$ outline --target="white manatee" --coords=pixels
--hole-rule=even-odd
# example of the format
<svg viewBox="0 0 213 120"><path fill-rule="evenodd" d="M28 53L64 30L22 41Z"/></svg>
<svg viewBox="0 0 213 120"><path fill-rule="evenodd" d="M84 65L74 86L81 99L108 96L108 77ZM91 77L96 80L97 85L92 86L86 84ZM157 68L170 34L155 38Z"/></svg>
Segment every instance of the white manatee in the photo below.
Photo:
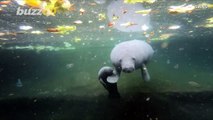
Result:
<svg viewBox="0 0 213 120"><path fill-rule="evenodd" d="M141 73L143 78L145 81L149 81L150 80L150 76L146 67L146 63L150 60L153 55L154 51L150 45L144 41L140 40L132 40L128 41L122 42L118 44L112 49L110 57L111 59L111 61L115 68L113 72L114 74L110 76L108 76L107 81L110 83L115 83L118 81L121 71L125 72L126 73L130 73L137 69L141 69Z"/></svg>

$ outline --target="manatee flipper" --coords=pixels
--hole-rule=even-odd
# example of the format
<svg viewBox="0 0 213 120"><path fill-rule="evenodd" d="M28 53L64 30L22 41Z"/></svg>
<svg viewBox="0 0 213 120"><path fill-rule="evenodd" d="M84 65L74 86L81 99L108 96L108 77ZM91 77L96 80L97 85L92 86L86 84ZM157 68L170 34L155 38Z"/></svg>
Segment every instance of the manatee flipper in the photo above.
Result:
<svg viewBox="0 0 213 120"><path fill-rule="evenodd" d="M113 70L113 75L109 76L107 79L108 82L111 83L117 83L117 82L119 79L121 71L120 69L115 68L115 70Z"/></svg>
<svg viewBox="0 0 213 120"><path fill-rule="evenodd" d="M143 64L141 70L142 78L146 81L150 81L150 76L147 68L145 64Z"/></svg>
<svg viewBox="0 0 213 120"><path fill-rule="evenodd" d="M109 95L109 98L120 98L120 95L117 88L117 83L118 79L114 72L113 68L112 67L104 66L106 67L102 67L99 71L98 74L98 78L100 82L108 92L109 93L108 97ZM108 79L112 81L108 82Z"/></svg>
<svg viewBox="0 0 213 120"><path fill-rule="evenodd" d="M112 75L107 77L107 82L112 83L117 83L118 79L119 79L118 75Z"/></svg>

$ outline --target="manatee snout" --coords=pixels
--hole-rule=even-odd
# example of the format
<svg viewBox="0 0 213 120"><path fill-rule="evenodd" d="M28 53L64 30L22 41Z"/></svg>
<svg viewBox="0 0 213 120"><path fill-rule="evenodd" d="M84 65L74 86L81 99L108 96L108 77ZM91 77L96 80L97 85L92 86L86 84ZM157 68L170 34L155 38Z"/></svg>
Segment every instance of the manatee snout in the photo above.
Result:
<svg viewBox="0 0 213 120"><path fill-rule="evenodd" d="M133 67L124 67L126 68L122 68L122 71L126 73L130 73L134 71L136 69Z"/></svg>
<svg viewBox="0 0 213 120"><path fill-rule="evenodd" d="M124 61L126 62L122 62L121 67L122 71L126 73L130 73L134 71L135 70L135 66L134 61Z"/></svg>

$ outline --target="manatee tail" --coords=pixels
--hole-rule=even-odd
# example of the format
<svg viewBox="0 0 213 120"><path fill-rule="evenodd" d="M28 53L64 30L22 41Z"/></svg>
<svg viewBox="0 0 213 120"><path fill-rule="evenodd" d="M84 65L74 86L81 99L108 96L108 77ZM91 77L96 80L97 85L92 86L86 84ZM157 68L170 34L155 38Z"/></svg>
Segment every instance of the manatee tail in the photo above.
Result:
<svg viewBox="0 0 213 120"><path fill-rule="evenodd" d="M120 95L117 88L117 80L118 80L116 76L113 71L114 71L112 67L104 66L106 67L102 67L99 71L98 74L98 78L100 82L108 92L109 93L108 97L109 95L109 98L120 98Z"/></svg>
<svg viewBox="0 0 213 120"><path fill-rule="evenodd" d="M142 78L146 81L150 81L150 76L147 68L145 64L143 64L141 70Z"/></svg>

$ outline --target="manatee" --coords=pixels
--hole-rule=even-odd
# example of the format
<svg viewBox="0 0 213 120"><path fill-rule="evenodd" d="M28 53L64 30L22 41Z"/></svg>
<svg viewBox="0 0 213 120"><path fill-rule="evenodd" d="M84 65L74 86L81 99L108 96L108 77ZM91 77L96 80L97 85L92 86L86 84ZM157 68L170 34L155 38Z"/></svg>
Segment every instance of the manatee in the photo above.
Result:
<svg viewBox="0 0 213 120"><path fill-rule="evenodd" d="M149 81L150 80L150 76L147 68L146 65L151 58L153 56L154 52L153 48L147 43L145 41L139 40L130 40L128 41L122 42L116 45L112 50L110 56L111 61L114 67L115 68L107 66L103 67L99 70L99 74L98 74L100 82L105 86L106 86L109 84L114 84L118 81L121 74L121 72L128 73L130 73L140 68L142 77L145 81ZM117 86L113 86L116 87L112 89L117 89L117 88Z"/></svg>
<svg viewBox="0 0 213 120"><path fill-rule="evenodd" d="M111 61L115 68L115 74L118 76L112 76L108 78L108 82L117 82L116 79L117 81L119 77L121 72L122 71L126 73L130 73L134 71L134 70L141 69L141 73L143 78L145 81L149 81L150 80L150 76L147 69L146 65L153 55L154 51L150 45L144 41L140 40L129 40L131 41L126 41L116 45L112 50L110 55Z"/></svg>

